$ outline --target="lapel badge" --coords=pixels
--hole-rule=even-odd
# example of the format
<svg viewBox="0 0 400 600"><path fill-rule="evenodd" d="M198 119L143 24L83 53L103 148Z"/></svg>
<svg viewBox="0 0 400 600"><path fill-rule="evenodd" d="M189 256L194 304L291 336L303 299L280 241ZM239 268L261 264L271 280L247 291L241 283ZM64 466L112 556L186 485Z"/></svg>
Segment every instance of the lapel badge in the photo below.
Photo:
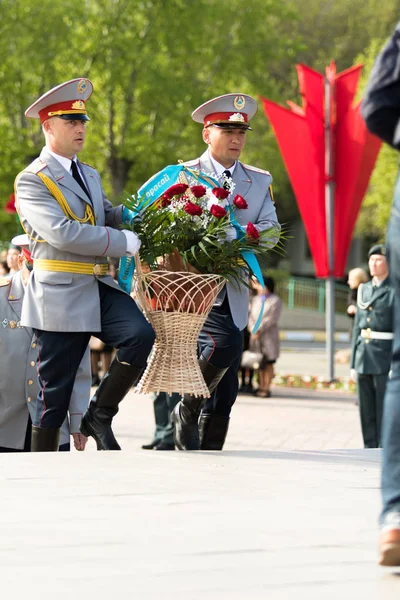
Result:
<svg viewBox="0 0 400 600"><path fill-rule="evenodd" d="M234 107L238 110L242 110L244 108L245 104L245 100L243 96L236 96L233 103Z"/></svg>
<svg viewBox="0 0 400 600"><path fill-rule="evenodd" d="M78 93L82 94L86 91L87 87L87 83L85 79L81 79L78 83L77 90Z"/></svg>
<svg viewBox="0 0 400 600"><path fill-rule="evenodd" d="M17 322L14 320L10 321L9 322L9 326L12 330L13 329L17 327Z"/></svg>
<svg viewBox="0 0 400 600"><path fill-rule="evenodd" d="M4 327L5 329L8 325L8 320L6 319L5 318L2 322L3 329Z"/></svg>

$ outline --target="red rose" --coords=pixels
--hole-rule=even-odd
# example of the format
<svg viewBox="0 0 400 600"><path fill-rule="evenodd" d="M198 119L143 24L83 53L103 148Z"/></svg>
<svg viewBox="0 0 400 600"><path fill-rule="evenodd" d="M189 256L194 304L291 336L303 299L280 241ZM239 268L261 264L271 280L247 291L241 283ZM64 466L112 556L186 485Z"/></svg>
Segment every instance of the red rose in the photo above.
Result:
<svg viewBox="0 0 400 600"><path fill-rule="evenodd" d="M190 215L194 216L201 215L203 211L201 207L189 201L184 205L184 210Z"/></svg>
<svg viewBox="0 0 400 600"><path fill-rule="evenodd" d="M230 193L229 191L222 188L217 187L212 189L212 193L219 199L227 199Z"/></svg>
<svg viewBox="0 0 400 600"><path fill-rule="evenodd" d="M171 204L171 200L170 196L166 193L164 193L159 200L159 206L162 208L164 208L170 205Z"/></svg>
<svg viewBox="0 0 400 600"><path fill-rule="evenodd" d="M196 186L191 186L190 189L192 193L196 198L200 198L204 196L206 193L206 187L202 185L194 185Z"/></svg>
<svg viewBox="0 0 400 600"><path fill-rule="evenodd" d="M254 227L253 223L249 222L247 225L246 230L247 236L252 239L254 240L258 240L260 236L259 232L255 226Z"/></svg>
<svg viewBox="0 0 400 600"><path fill-rule="evenodd" d="M248 208L248 204L244 198L241 195L237 194L234 199L233 202L234 205L239 209L246 209Z"/></svg>
<svg viewBox="0 0 400 600"><path fill-rule="evenodd" d="M189 186L187 184L179 183L174 185L173 185L169 188L166 190L165 194L170 198L176 195L178 195L182 194L187 190Z"/></svg>
<svg viewBox="0 0 400 600"><path fill-rule="evenodd" d="M210 211L213 216L217 218L221 218L227 215L227 211L222 207L216 204L213 204L210 209Z"/></svg>

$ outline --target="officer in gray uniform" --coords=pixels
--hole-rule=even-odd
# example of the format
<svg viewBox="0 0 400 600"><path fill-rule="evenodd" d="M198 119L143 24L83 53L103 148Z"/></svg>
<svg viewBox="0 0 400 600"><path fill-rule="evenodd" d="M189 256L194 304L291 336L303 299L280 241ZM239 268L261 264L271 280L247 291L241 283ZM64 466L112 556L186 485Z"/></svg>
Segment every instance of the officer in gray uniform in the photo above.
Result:
<svg viewBox="0 0 400 600"><path fill-rule="evenodd" d="M373 280L359 286L358 291L357 306L352 339L351 368L357 373L357 389L362 432L365 448L374 448L381 447L381 429L384 397L387 380L391 364L394 318L393 310L394 306L394 292L389 281L389 275L385 247L381 245L374 245L369 251L369 269Z"/></svg>
<svg viewBox="0 0 400 600"><path fill-rule="evenodd" d="M32 431L32 451L54 451L58 449L60 429L66 415L77 370L92 334L117 350L116 356L102 380L81 422L81 433L95 439L98 450L121 450L110 426L120 403L128 391L141 377L154 341L154 332L131 297L123 291L108 273L107 257L133 256L139 251L140 242L135 232L118 229L125 222L131 222L132 216L122 205L115 207L106 199L98 171L76 159L84 144L88 117L85 103L92 93L92 83L83 77L66 82L47 92L29 107L25 113L27 117L40 119L46 143L40 155L16 178L16 205L23 228L30 238L30 249L33 259L33 271L28 282L22 308L21 324L34 329L39 349L38 375L40 388Z"/></svg>
<svg viewBox="0 0 400 600"><path fill-rule="evenodd" d="M13 243L20 247L22 252L18 257L18 271L10 278L0 278L0 351L1 355L0 366L0 452L30 451L31 439L31 418L34 418L38 388L36 366L38 353L35 337L31 329L22 326L20 322L24 291L33 265L28 251L29 241L25 234L13 239ZM89 402L91 382L89 349L87 350L78 369L69 406L69 418L65 419L61 429L60 450L70 450L70 433L73 437L76 450L84 450L87 439L79 431L80 422Z"/></svg>
<svg viewBox="0 0 400 600"><path fill-rule="evenodd" d="M228 283L223 289L208 317L199 338L199 364L211 396L203 407L204 401L197 397L186 395L173 411L172 417L175 427L175 445L182 450L193 450L200 449L218 450L222 449L229 424L230 413L238 391L238 379L237 375L242 349L242 332L247 323L249 304L249 289L244 285ZM203 125L203 140L208 146L207 151L198 159L185 163L188 167L211 174L219 180L221 185L231 189L229 200L231 204L237 194L247 200L248 208L235 214L239 225L245 228L250 221L260 231L272 229L271 248L278 240L280 230L272 195L272 178L269 172L242 163L238 160L245 144L247 131L251 129L249 123L257 110L257 103L251 96L238 93L231 93L212 99L196 109L192 115L193 120ZM225 241L232 241L238 235L233 225Z"/></svg>

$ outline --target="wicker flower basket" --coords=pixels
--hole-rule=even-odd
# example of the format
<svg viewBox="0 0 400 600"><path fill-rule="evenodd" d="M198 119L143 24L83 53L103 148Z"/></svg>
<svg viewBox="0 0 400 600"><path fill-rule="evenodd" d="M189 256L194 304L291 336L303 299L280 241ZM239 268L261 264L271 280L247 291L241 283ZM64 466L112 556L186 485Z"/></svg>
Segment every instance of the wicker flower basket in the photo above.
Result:
<svg viewBox="0 0 400 600"><path fill-rule="evenodd" d="M158 270L144 272L139 260L136 260L136 296L146 316L156 332L156 340L145 371L136 388L138 392L146 393L163 391L169 393L192 394L196 396L209 397L209 393L198 364L197 349L198 336L219 292L225 283L225 279L218 275L208 275L183 271L171 271L162 266Z"/></svg>

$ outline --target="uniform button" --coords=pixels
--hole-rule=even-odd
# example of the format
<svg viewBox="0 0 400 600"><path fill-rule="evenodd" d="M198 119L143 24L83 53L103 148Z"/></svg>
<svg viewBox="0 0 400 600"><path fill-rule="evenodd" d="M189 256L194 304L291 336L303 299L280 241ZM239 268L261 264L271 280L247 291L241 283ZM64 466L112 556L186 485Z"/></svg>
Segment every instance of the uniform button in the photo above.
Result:
<svg viewBox="0 0 400 600"><path fill-rule="evenodd" d="M36 362L35 364L35 361L31 361L30 364L32 367L35 366Z"/></svg>
<svg viewBox="0 0 400 600"><path fill-rule="evenodd" d="M32 348L35 348L36 347L36 343L33 342L31 345Z"/></svg>
<svg viewBox="0 0 400 600"><path fill-rule="evenodd" d="M369 340L365 340L365 343L368 344L369 342Z"/></svg>
<svg viewBox="0 0 400 600"><path fill-rule="evenodd" d="M28 403L31 402L31 397L28 397L27 400Z"/></svg>
<svg viewBox="0 0 400 600"><path fill-rule="evenodd" d="M369 306L368 310L371 311L372 311L372 306Z"/></svg>
<svg viewBox="0 0 400 600"><path fill-rule="evenodd" d="M28 380L28 384L31 385L33 384L33 380L29 379L31 380Z"/></svg>
<svg viewBox="0 0 400 600"><path fill-rule="evenodd" d="M366 319L368 323L369 322L372 320L369 318Z"/></svg>

